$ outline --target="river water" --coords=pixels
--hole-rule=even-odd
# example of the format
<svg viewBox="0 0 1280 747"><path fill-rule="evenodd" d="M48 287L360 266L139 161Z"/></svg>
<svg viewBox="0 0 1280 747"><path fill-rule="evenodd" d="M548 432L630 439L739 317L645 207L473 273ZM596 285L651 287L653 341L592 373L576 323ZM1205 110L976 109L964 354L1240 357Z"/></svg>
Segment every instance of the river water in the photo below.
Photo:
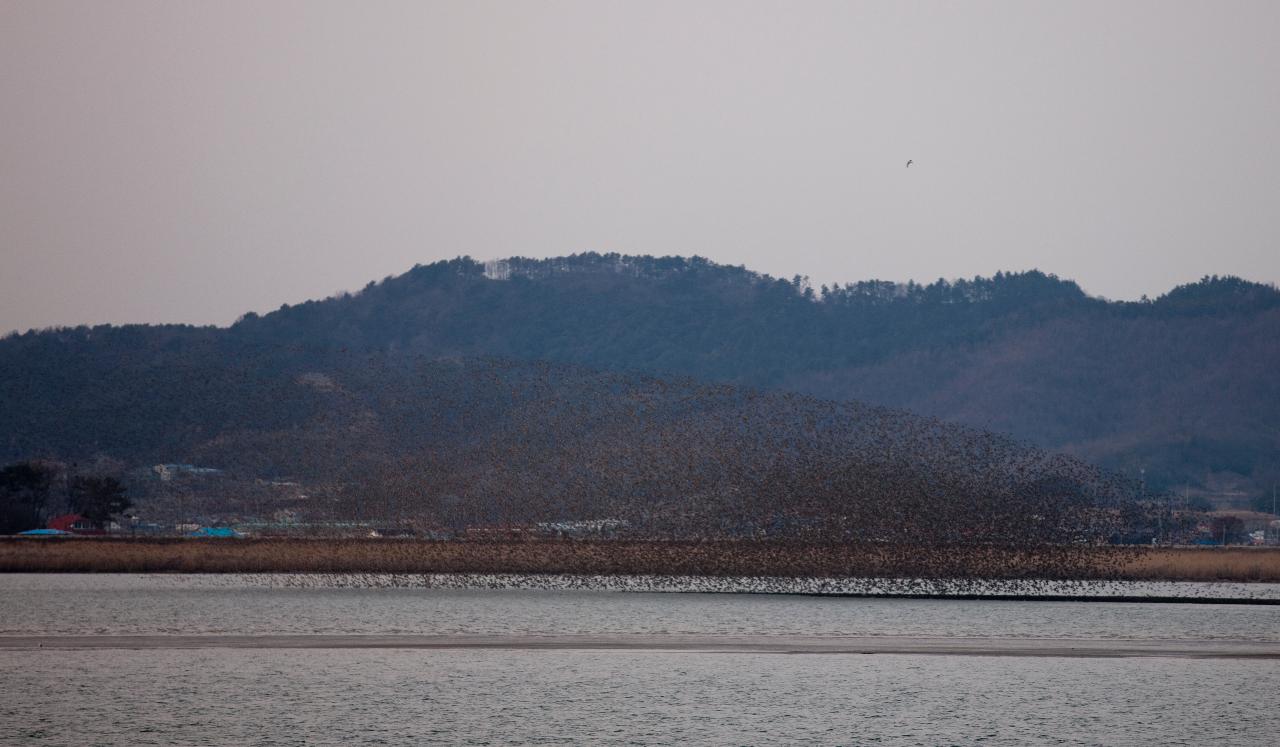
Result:
<svg viewBox="0 0 1280 747"><path fill-rule="evenodd" d="M1011 744L1275 744L1280 733L1280 607L1257 605L847 598L787 595L624 593L597 590L424 588L389 579L297 579L225 576L9 575L0 578L0 739L5 744Z"/></svg>

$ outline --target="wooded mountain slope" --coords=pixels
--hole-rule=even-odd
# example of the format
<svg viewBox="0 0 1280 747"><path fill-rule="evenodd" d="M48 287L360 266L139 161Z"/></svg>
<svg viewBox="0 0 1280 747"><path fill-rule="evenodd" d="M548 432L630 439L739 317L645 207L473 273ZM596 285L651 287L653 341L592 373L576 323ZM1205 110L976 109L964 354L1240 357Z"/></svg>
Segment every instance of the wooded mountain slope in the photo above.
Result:
<svg viewBox="0 0 1280 747"><path fill-rule="evenodd" d="M1187 484L1216 496L1265 494L1280 476L1280 297L1275 288L1231 278L1209 278L1147 302L1120 303L1089 297L1074 283L1035 271L922 286L874 281L814 290L800 278L784 281L699 259L585 255L555 260L510 260L485 264L463 259L422 266L354 293L246 317L229 329L170 327L101 328L30 333L0 340L0 395L5 399L4 446L9 458L69 445L40 422L71 402L104 416L95 423L62 423L107 449L121 429L146 430L158 421L144 414L176 402L192 415L183 422L197 435L247 418L245 389L262 383L258 366L239 363L261 357L269 372L315 355L485 356L569 362L600 369L686 375L705 380L801 392L827 399L868 401L1005 433L1146 478L1153 490ZM142 402L122 399L121 383L139 378L152 384ZM139 411L128 423L113 422L104 415L124 405ZM211 376L209 366L241 366L242 377ZM159 376L159 369L178 366L185 377Z"/></svg>
<svg viewBox="0 0 1280 747"><path fill-rule="evenodd" d="M678 538L723 537L801 537L931 545L1070 543L1125 534L1143 523L1136 485L1084 463L980 431L885 408L818 400L807 396L591 370L570 365L491 359L423 359L406 354L266 350L228 354L215 339L162 343L130 362L112 359L111 332L82 338L75 348L99 353L76 361L81 380L67 381L66 398L40 403L45 417L3 423L23 440L12 445L26 455L50 454L43 444L60 443L63 456L105 455L135 465L184 461L223 471L202 493L199 515L212 519L253 512L241 494L267 481L301 480L310 496L301 506L310 519L368 519L458 528L605 519L633 536Z"/></svg>

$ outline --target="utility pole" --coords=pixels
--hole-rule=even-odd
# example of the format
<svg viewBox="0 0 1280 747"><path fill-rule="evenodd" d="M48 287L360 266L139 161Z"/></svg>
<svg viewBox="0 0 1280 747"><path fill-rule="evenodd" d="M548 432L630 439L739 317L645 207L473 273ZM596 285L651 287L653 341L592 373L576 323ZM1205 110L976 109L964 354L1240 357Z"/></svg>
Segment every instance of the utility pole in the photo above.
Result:
<svg viewBox="0 0 1280 747"><path fill-rule="evenodd" d="M1158 530L1156 540L1156 544L1163 544L1164 522L1163 510L1157 512L1158 516ZM1145 468L1140 468L1140 500L1145 507Z"/></svg>
<svg viewBox="0 0 1280 747"><path fill-rule="evenodd" d="M1272 515L1277 516L1277 484L1273 481L1273 504ZM1277 544L1280 544L1280 527L1276 527L1276 540ZM1264 531L1264 543L1266 540L1266 535Z"/></svg>
<svg viewBox="0 0 1280 747"><path fill-rule="evenodd" d="M1272 532L1276 535L1274 540L1276 544L1280 544L1280 521L1273 517L1264 530L1264 544L1272 543ZM1280 516L1277 512L1277 483L1273 482L1272 499L1272 517Z"/></svg>

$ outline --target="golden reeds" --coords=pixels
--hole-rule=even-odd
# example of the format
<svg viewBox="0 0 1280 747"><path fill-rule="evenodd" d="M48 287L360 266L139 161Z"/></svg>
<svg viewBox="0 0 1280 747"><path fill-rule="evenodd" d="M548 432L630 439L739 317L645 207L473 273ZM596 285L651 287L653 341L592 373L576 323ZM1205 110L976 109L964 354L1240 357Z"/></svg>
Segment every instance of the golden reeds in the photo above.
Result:
<svg viewBox="0 0 1280 747"><path fill-rule="evenodd" d="M1043 547L1031 549L963 546L927 549L901 545L807 544L753 541L678 542L550 540L526 541L431 541L399 539L274 538L268 539L0 538L0 572L349 573L526 573L530 574L747 576L1019 579L1218 580L1280 582L1280 548Z"/></svg>

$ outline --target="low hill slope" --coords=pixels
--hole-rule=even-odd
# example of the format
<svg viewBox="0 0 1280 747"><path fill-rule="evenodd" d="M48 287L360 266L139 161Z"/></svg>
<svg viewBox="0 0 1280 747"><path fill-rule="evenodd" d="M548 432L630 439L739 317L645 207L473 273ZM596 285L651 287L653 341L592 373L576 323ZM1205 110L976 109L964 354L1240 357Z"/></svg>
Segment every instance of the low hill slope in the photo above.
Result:
<svg viewBox="0 0 1280 747"><path fill-rule="evenodd" d="M1207 278L1147 302L1111 302L1087 296L1075 283L1037 272L919 285L870 281L814 291L801 278L785 281L699 259L583 255L557 260L511 260L482 264L463 259L420 267L349 296L292 307L242 321L229 332L238 339L281 346L307 340L357 349L400 350L429 355L486 355L571 362L603 369L686 375L707 380L802 392L826 399L868 401L1005 433L1137 476L1141 470L1154 489L1191 488L1218 501L1267 494L1280 477L1280 297L1276 288L1231 278Z"/></svg>
<svg viewBox="0 0 1280 747"><path fill-rule="evenodd" d="M204 513L247 512L236 491L264 483L301 482L311 495L305 510L330 518L377 518L453 527L607 520L622 531L646 537L797 537L927 544L1060 542L1109 536L1120 530L1134 504L1134 486L1081 462L979 431L883 408L731 386L595 371L569 365L490 359L427 359L405 354L264 350L230 355L216 338L159 344L126 366L112 357L118 331L64 335L54 346L66 346L64 365L80 374L64 381L63 396L20 421L5 407L5 433L19 433L21 453L77 460L110 458L132 467L185 462L222 471L222 482L205 489Z"/></svg>
<svg viewBox="0 0 1280 747"><path fill-rule="evenodd" d="M557 260L450 261L421 266L352 294L246 317L229 329L170 327L101 328L30 333L0 340L0 393L7 409L0 447L9 459L26 456L35 445L61 453L89 439L106 449L119 438L144 444L154 419L140 416L162 406L182 406L190 433L165 435L184 444L259 415L245 410L245 387L272 386L271 372L297 369L316 356L424 357L479 356L572 363L603 370L644 372L896 407L1008 435L1089 460L1136 478L1144 471L1149 488L1188 490L1220 501L1259 498L1280 478L1280 294L1275 288L1230 278L1213 278L1178 288L1152 302L1114 303L1087 296L1076 284L1037 271L922 286L871 281L814 291L801 278L786 281L697 259L585 254ZM48 423L46 414L67 399L93 416L84 421ZM148 382L149 397L120 400L120 385ZM109 415L124 406L139 410L127 423L113 423ZM166 378L156 373L167 364L182 367L186 376ZM305 397L289 405L304 409L315 404Z"/></svg>

